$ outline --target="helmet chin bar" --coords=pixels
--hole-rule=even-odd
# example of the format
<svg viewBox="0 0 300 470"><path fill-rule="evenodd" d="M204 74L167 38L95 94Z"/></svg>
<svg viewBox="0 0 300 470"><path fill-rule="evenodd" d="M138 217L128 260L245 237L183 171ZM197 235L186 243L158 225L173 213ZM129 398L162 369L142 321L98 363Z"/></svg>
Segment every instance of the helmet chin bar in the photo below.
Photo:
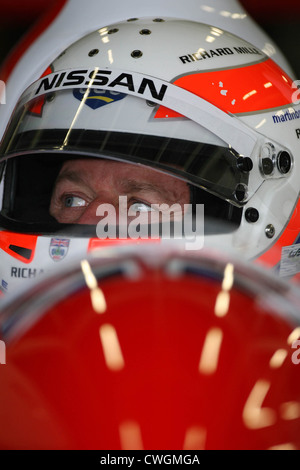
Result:
<svg viewBox="0 0 300 470"><path fill-rule="evenodd" d="M266 179L275 178L281 178L287 176L292 168L292 157L287 149L254 131L243 122L231 114L228 114L209 102L187 90L155 77L135 72L126 72L116 69L107 69L101 70L96 67L89 69L68 69L53 73L39 79L28 88L21 99L21 104L45 94L63 90L78 88L87 88L65 140L60 150L64 149L68 142L68 135L76 125L76 119L92 87L129 94L152 102L170 109L197 123L204 128L215 134L237 152L241 157L245 157L244 165L241 160L237 164L245 167L243 171L247 172L251 171L251 182L248 188L237 188L237 205L246 203Z"/></svg>

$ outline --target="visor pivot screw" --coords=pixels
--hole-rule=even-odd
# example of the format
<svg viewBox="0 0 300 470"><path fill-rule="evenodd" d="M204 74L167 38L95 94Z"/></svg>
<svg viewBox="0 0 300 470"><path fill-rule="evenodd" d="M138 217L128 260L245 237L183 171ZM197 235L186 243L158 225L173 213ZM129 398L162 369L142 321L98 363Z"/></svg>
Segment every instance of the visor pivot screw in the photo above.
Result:
<svg viewBox="0 0 300 470"><path fill-rule="evenodd" d="M271 159L267 158L263 158L262 161L262 170L265 176L266 175L271 175L273 172L274 167L273 162Z"/></svg>
<svg viewBox="0 0 300 470"><path fill-rule="evenodd" d="M275 234L275 228L272 224L268 224L265 229L265 233L268 239L269 238L273 238Z"/></svg>
<svg viewBox="0 0 300 470"><path fill-rule="evenodd" d="M95 49L97 48L90 50L88 54L89 57L92 57L98 54L99 53L99 49Z"/></svg>
<svg viewBox="0 0 300 470"><path fill-rule="evenodd" d="M275 148L273 144L271 143L266 143L262 146L261 153L261 170L263 174L263 175L268 176L272 174L274 170L275 160Z"/></svg>
<svg viewBox="0 0 300 470"><path fill-rule="evenodd" d="M131 52L131 56L136 59L142 57L143 53L141 50L135 50Z"/></svg>
<svg viewBox="0 0 300 470"><path fill-rule="evenodd" d="M237 166L242 172L247 173L251 171L253 167L253 163L250 157L239 157L237 160Z"/></svg>
<svg viewBox="0 0 300 470"><path fill-rule="evenodd" d="M55 98L55 94L53 93L52 93L48 95L46 99L48 103L49 102L52 102Z"/></svg>
<svg viewBox="0 0 300 470"><path fill-rule="evenodd" d="M280 151L277 156L277 166L279 170L282 174L286 174L290 171L292 164L292 162L290 154L286 151Z"/></svg>
<svg viewBox="0 0 300 470"><path fill-rule="evenodd" d="M246 199L247 195L247 186L241 183L236 186L234 195L236 200L241 203L242 202Z"/></svg>
<svg viewBox="0 0 300 470"><path fill-rule="evenodd" d="M259 217L259 213L257 209L252 207L250 208L248 208L245 213L245 217L248 223L254 223L258 221Z"/></svg>

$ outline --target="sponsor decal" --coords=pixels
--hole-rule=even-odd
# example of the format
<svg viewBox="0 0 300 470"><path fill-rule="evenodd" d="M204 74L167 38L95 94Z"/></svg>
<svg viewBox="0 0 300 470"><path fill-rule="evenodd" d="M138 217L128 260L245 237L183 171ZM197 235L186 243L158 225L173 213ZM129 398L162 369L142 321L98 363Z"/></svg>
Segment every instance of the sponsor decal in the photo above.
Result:
<svg viewBox="0 0 300 470"><path fill-rule="evenodd" d="M4 292L6 292L8 287L8 284L3 278L0 285L0 292L6 293Z"/></svg>
<svg viewBox="0 0 300 470"><path fill-rule="evenodd" d="M298 243L292 245L283 247L281 254L281 258L279 274L282 277L288 277L296 275L300 272L300 244Z"/></svg>
<svg viewBox="0 0 300 470"><path fill-rule="evenodd" d="M97 69L81 69L62 71L48 75L40 79L35 85L34 98L47 92L51 92L71 88L78 88L89 87L101 89L104 88L109 90L143 96L147 99L153 99L162 102L168 87L167 83L155 78L132 73L122 72L114 70L101 70Z"/></svg>
<svg viewBox="0 0 300 470"><path fill-rule="evenodd" d="M50 252L50 257L55 261L60 261L65 258L67 254L69 246L70 240L68 239L52 238L50 243L49 254Z"/></svg>
<svg viewBox="0 0 300 470"><path fill-rule="evenodd" d="M241 54L246 54L265 55L254 47L232 47L234 48L224 47L226 48L221 48L206 50L201 48L195 53L190 53L179 57L180 61L184 64L202 60L210 59L226 55Z"/></svg>
<svg viewBox="0 0 300 470"><path fill-rule="evenodd" d="M291 111L289 110L284 111L280 111L273 115L272 114L273 123L275 124L289 121L293 120L300 119L300 111L294 110Z"/></svg>
<svg viewBox="0 0 300 470"><path fill-rule="evenodd" d="M43 269L30 268L26 268L14 267L15 266L11 267L11 277L13 278L32 279L36 278L39 275L44 273Z"/></svg>
<svg viewBox="0 0 300 470"><path fill-rule="evenodd" d="M49 92L51 94L56 91L80 88L98 88L127 94L143 98L159 105L163 104L166 108L170 108L201 125L205 128L210 129L218 125L220 138L231 145L238 152L249 155L253 150L257 137L251 129L240 121L234 120L215 105L209 101L178 84L173 84L163 80L137 72L129 73L118 70L101 70L95 68L93 69L64 70L42 78L33 84L28 90L24 100L29 100Z"/></svg>
<svg viewBox="0 0 300 470"><path fill-rule="evenodd" d="M115 102L121 100L127 96L126 94L118 92L106 90L101 89L93 88L89 90L81 88L82 89L77 89L73 90L73 96L80 101L84 100L84 104L85 104L94 110L104 106Z"/></svg>

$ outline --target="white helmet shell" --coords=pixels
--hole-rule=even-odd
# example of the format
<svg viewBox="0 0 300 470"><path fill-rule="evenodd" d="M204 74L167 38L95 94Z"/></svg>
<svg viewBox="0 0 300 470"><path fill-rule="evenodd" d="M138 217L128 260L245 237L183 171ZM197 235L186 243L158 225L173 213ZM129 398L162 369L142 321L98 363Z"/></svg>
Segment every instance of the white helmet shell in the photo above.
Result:
<svg viewBox="0 0 300 470"><path fill-rule="evenodd" d="M300 164L297 159L299 106L293 103L294 90L291 78L262 52L244 40L216 27L195 22L168 18L133 19L101 28L76 42L59 56L41 78L25 91L18 104L2 145L3 160L23 155L53 153L64 155L69 154L97 156L140 163L175 174L189 183L207 191L233 207L238 207L241 213L238 225L233 231L205 236L205 243L237 250L248 259L257 259L275 249L274 265L281 261L277 248L296 244L300 225L300 221L289 223L298 202ZM109 153L82 146L82 139L72 140L72 132L100 131L106 135L116 133L120 139L126 135L152 136L189 142L211 146L218 150L206 158L213 169L209 176L203 174L199 168L204 160L201 151L193 156L193 163L197 162L197 174L186 168L191 154L181 154L184 172L173 171L178 161L168 166L164 163L134 159L132 155L118 154L114 157ZM229 183L213 179L219 164L219 150L231 152L232 157L226 157L226 172L233 168L233 176ZM45 130L57 134L57 142L46 145L41 139ZM26 133L34 135L27 147L19 137Z"/></svg>

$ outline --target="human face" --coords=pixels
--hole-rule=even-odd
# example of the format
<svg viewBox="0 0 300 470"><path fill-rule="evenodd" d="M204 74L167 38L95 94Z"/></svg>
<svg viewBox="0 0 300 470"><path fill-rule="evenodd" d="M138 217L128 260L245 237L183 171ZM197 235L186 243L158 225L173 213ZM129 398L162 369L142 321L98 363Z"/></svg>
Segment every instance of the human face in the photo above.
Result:
<svg viewBox="0 0 300 470"><path fill-rule="evenodd" d="M153 204L166 204L170 206L177 204L182 212L185 204L190 203L190 192L187 184L178 179L151 169L136 165L108 160L94 159L82 159L78 160L69 160L64 163L56 181L50 204L50 213L59 223L96 224L100 221L96 213L99 204L111 204L115 209L119 209L119 196L127 196L127 210L132 207L135 211L148 212Z"/></svg>

